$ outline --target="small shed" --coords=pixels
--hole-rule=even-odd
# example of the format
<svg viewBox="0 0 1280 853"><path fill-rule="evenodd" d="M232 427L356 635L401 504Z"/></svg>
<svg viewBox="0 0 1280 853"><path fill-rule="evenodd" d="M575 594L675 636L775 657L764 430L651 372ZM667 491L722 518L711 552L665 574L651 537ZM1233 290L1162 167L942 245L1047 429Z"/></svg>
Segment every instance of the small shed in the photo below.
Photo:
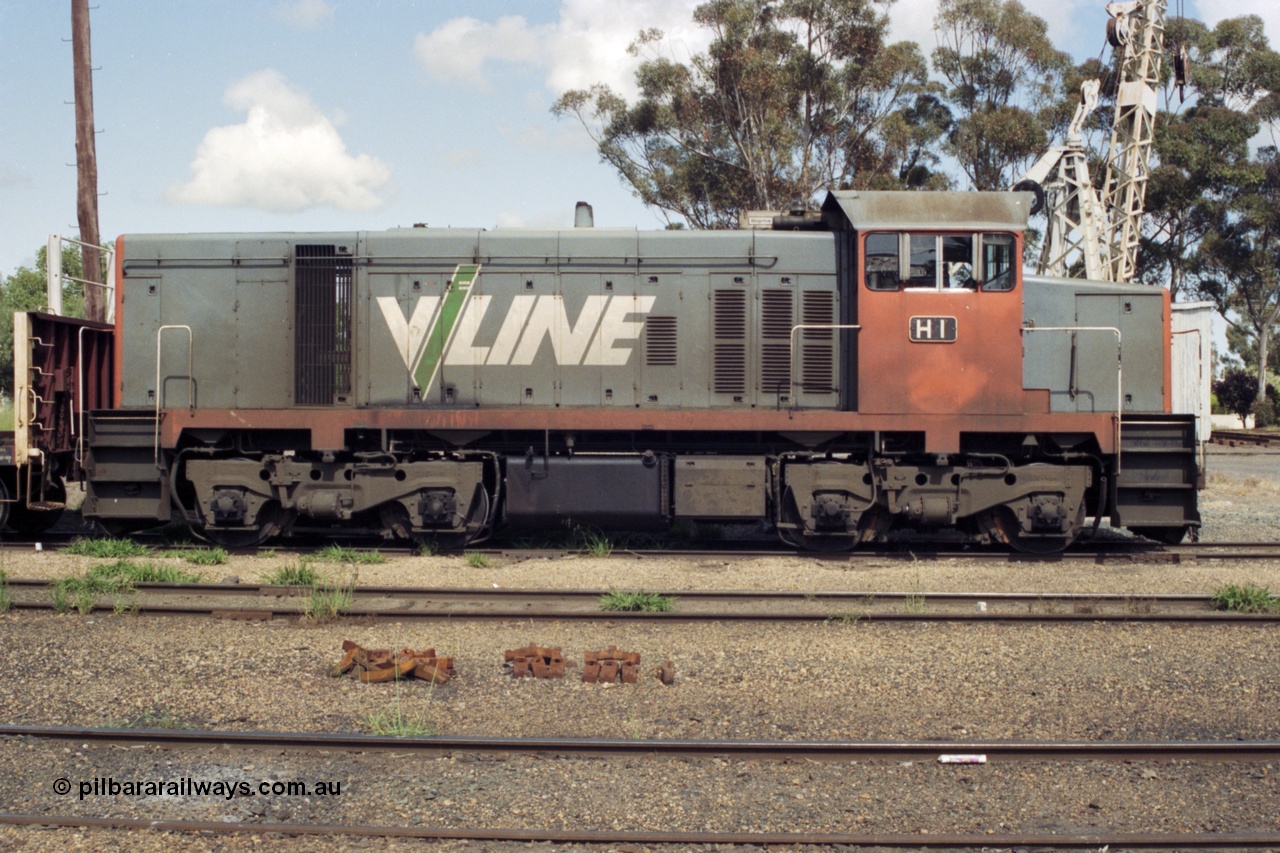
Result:
<svg viewBox="0 0 1280 853"><path fill-rule="evenodd" d="M1209 440L1211 429L1212 319L1215 312L1213 302L1172 303L1172 335L1171 354L1172 376L1172 412L1197 415L1197 440L1201 447Z"/></svg>

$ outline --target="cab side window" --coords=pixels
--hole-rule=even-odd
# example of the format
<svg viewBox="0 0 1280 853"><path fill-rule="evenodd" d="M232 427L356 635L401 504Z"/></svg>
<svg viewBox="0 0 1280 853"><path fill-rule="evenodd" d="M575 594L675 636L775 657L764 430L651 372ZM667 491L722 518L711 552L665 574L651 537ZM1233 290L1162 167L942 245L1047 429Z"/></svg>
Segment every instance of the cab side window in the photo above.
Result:
<svg viewBox="0 0 1280 853"><path fill-rule="evenodd" d="M969 235L952 235L941 238L943 246L943 276L942 287L953 289L973 289L976 285L973 266L973 238Z"/></svg>
<svg viewBox="0 0 1280 853"><path fill-rule="evenodd" d="M1015 282L1014 257L1015 241L1012 234L1004 233L983 233L982 238L982 291L1008 291L1013 289Z"/></svg>
<svg viewBox="0 0 1280 853"><path fill-rule="evenodd" d="M938 238L933 235L910 234L910 270L909 277L903 284L909 288L936 288L938 269Z"/></svg>
<svg viewBox="0 0 1280 853"><path fill-rule="evenodd" d="M899 256L899 235L895 233L870 233L865 239L865 275L867 288L871 290L893 291L899 288L900 265Z"/></svg>

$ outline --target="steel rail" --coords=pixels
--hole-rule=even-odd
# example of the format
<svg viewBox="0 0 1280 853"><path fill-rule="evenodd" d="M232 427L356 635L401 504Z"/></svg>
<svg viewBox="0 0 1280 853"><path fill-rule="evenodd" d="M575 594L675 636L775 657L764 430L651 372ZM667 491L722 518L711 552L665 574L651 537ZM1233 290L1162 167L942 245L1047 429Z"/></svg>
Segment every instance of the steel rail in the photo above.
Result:
<svg viewBox="0 0 1280 853"><path fill-rule="evenodd" d="M207 746L274 749L422 752L435 753L536 754L608 756L660 755L690 758L810 759L823 760L879 759L936 761L943 755L984 755L988 764L999 761L1066 760L1178 760L1248 762L1268 762L1280 759L1280 741L1089 741L1031 742L1009 741L817 741L634 739L527 737L474 737L452 736L414 737L332 733L134 729L50 726L0 725L0 737L12 737L157 746Z"/></svg>
<svg viewBox="0 0 1280 853"><path fill-rule="evenodd" d="M1197 542L1168 545L1136 539L1081 540L1062 553L1034 554L982 546L964 549L958 543L938 542L892 543L876 546L862 546L850 551L822 552L797 551L780 543L746 543L687 548L616 548L603 559L752 559L788 556L817 561L856 562L868 560L980 560L1021 563L1125 560L1178 561L1182 559L1280 559L1280 542L1250 541ZM552 559L583 555L583 550L570 547L524 548L508 544L467 550L482 554L515 560ZM29 550L38 545L41 550L63 550L81 536L64 533L46 533L31 539L0 539L0 550ZM368 550L395 557L414 557L416 549L357 539L356 551ZM312 554L332 544L275 543L267 547L274 551L293 554ZM264 548L232 549L237 555L255 555ZM157 545L156 550L178 555L183 549Z"/></svg>
<svg viewBox="0 0 1280 853"><path fill-rule="evenodd" d="M779 623L828 622L832 620L986 622L1140 622L1234 624L1272 624L1280 622L1280 612L1248 613L1210 609L1210 598L1198 595L971 593L732 591L672 591L666 594L695 606L790 603L798 609L674 609L664 612L605 611L598 604L602 590L412 588L368 587L356 590L354 601L339 614L346 617L397 620L660 622L690 623L707 621ZM115 609L121 595L156 594L158 601L128 600L130 613L164 616L208 616L252 620L298 617L312 588L261 585L139 584L132 588L99 594L96 609ZM26 595L10 596L13 610L54 610L52 597L35 600L26 597L50 582L36 579L10 580L11 590L24 590ZM184 595L189 601L165 603L163 598ZM272 600L262 605L247 603L254 599Z"/></svg>
<svg viewBox="0 0 1280 853"><path fill-rule="evenodd" d="M1231 611L1169 613L1147 612L1109 613L1070 612L963 612L940 610L913 612L878 611L834 612L671 611L667 612L635 612L591 610L488 609L484 610L443 609L409 609L375 610L351 608L340 611L338 616L378 620L499 621L649 622L682 623L722 622L751 623L824 623L843 620L874 622L1039 623L1111 623L1238 624L1272 625L1280 622L1280 613L1243 613ZM302 616L302 607L237 607L219 606L130 604L130 614L161 616L201 616L252 621ZM13 610L55 610L52 602L14 602L10 605ZM108 604L92 608L101 611L112 611L115 605Z"/></svg>
<svg viewBox="0 0 1280 853"><path fill-rule="evenodd" d="M495 621L664 622L682 624L697 622L767 622L789 624L838 621L899 622L1026 622L1030 624L1056 624L1060 622L1155 622L1185 625L1274 625L1280 622L1280 613L1247 613L1232 611L1192 612L1144 612L1136 608L1129 612L1103 612L963 611L929 610L928 603L922 603L923 610L897 611L886 610L832 611L737 611L725 610L642 612L493 607L482 610L463 610L459 608L407 608L388 610L352 607L338 612L343 618L384 620ZM265 620L302 616L302 605L255 607L239 607L227 605L151 605L131 601L127 610L134 615L159 616L210 616L216 619ZM14 601L10 607L15 611L55 611L51 601ZM115 605L109 601L92 610L114 611Z"/></svg>
<svg viewBox="0 0 1280 853"><path fill-rule="evenodd" d="M949 603L969 604L978 602L1031 604L1128 603L1139 601L1167 605L1211 605L1212 595L1186 594L1032 592L991 592L836 590L763 590L733 589L721 590L655 589L646 591L655 594L702 602L780 601L861 603L886 601L901 602L924 599ZM596 601L615 590L582 588L564 589L540 588L362 586L353 588L355 598L376 597L426 598L440 600L525 600L543 598L562 600ZM295 597L308 595L312 587L296 585L145 582L130 583L132 590L166 594L207 594L221 596ZM36 578L10 578L5 581L12 588L45 588L55 581Z"/></svg>
<svg viewBox="0 0 1280 853"><path fill-rule="evenodd" d="M1261 447L1280 446L1280 434L1233 430L1212 430L1209 443L1234 446L1238 443L1247 446Z"/></svg>
<svg viewBox="0 0 1280 853"><path fill-rule="evenodd" d="M1057 834L869 833L702 832L484 828L418 827L336 824L244 823L9 814L0 814L0 823L21 826L42 826L240 835L342 836L562 844L859 846L904 849L975 849L1045 847L1052 849L1207 849L1269 849L1280 846L1280 833L1140 833L1102 832L1074 835Z"/></svg>

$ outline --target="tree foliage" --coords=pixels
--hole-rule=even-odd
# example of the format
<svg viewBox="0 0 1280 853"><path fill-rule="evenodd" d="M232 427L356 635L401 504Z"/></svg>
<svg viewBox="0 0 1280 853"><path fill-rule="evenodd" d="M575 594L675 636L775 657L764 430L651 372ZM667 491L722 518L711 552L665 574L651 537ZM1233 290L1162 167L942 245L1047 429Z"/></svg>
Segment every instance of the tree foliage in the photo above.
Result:
<svg viewBox="0 0 1280 853"><path fill-rule="evenodd" d="M1243 421L1249 415L1254 402L1258 397L1258 391L1254 377L1249 372L1236 368L1226 370L1221 379L1212 382L1212 391L1224 409L1240 417Z"/></svg>
<svg viewBox="0 0 1280 853"><path fill-rule="evenodd" d="M1214 229L1202 242L1198 263L1203 272L1200 288L1202 294L1213 300L1229 325L1247 334L1256 348L1256 390L1261 396L1266 386L1265 367L1268 361L1272 334L1280 320L1280 157L1274 147L1261 149L1257 157L1258 179L1233 198Z"/></svg>
<svg viewBox="0 0 1280 853"><path fill-rule="evenodd" d="M1073 67L1069 55L1054 48L1047 34L1047 23L1014 0L942 0L935 25L940 44L932 53L933 68L949 82L945 100L957 117L946 138L945 151L956 159L975 190L1006 189L1050 144L1050 131L1068 121L1075 104L1063 94L1063 81Z"/></svg>
<svg viewBox="0 0 1280 853"><path fill-rule="evenodd" d="M578 118L590 133L602 158L645 203L660 210L669 220L701 228L732 227L743 209L777 209L795 202L808 203L823 189L858 187L941 187L947 180L936 169L935 143L951 121L937 86L928 82L925 60L915 43L885 44L888 2L865 0L713 0L696 8L693 19L712 34L709 49L684 63L660 54L661 31L641 32L631 51L647 57L636 74L639 96L633 104L603 84L564 93L553 107L553 114Z"/></svg>
<svg viewBox="0 0 1280 853"><path fill-rule="evenodd" d="M1212 389L1222 407L1241 418L1242 425L1247 425L1247 416L1255 416L1254 427L1268 427L1274 424L1280 411L1280 396L1272 385L1266 384L1264 391L1260 392L1252 372L1238 368L1230 368L1224 373L1223 377L1213 383Z"/></svg>
<svg viewBox="0 0 1280 853"><path fill-rule="evenodd" d="M1166 43L1171 52L1178 44L1186 49L1191 61L1195 96L1190 107L1173 100L1171 55L1164 67L1166 109L1157 116L1155 146L1157 162L1150 173L1145 229L1137 277L1151 283L1167 283L1174 296L1198 293L1199 275L1208 269L1200 252L1206 237L1223 227L1238 196L1251 192L1260 178L1259 163L1251 158L1249 144L1269 115L1270 89L1280 80L1280 58L1270 49L1257 16L1223 20L1212 29L1197 21L1178 18L1169 21Z"/></svg>
<svg viewBox="0 0 1280 853"><path fill-rule="evenodd" d="M14 385L13 313L47 309L47 248L42 246L37 252L35 269L20 267L12 274L0 280L0 392L11 399ZM62 269L66 275L81 278L81 253L77 247L65 246L62 252ZM82 313L83 299L79 287L68 284L63 293L64 314L78 316Z"/></svg>

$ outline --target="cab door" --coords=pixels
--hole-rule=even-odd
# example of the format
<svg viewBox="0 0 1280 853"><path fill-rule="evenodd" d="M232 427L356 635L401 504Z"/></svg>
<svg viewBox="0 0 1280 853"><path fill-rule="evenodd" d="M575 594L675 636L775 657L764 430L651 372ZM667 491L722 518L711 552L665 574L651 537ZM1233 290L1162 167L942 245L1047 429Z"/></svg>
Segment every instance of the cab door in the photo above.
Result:
<svg viewBox="0 0 1280 853"><path fill-rule="evenodd" d="M1012 233L980 233L948 231L892 232L860 233L856 282L858 303L858 411L869 414L1006 414L1022 411L1021 352L1020 235Z"/></svg>

